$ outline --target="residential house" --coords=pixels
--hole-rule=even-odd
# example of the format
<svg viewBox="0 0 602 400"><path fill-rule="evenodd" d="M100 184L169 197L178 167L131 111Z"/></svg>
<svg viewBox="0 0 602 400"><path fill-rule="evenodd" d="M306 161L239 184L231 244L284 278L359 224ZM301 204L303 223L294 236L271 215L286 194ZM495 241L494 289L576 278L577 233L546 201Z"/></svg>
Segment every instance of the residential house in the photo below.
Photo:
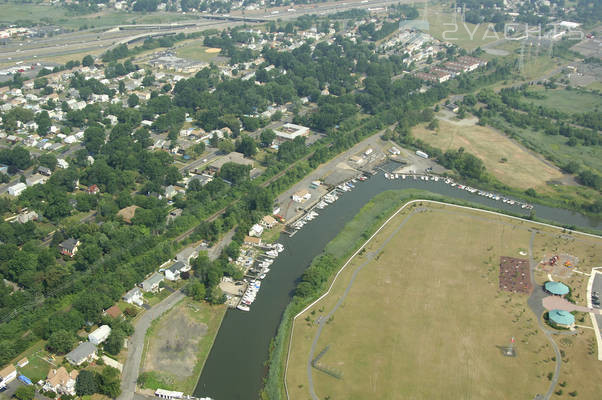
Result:
<svg viewBox="0 0 602 400"><path fill-rule="evenodd" d="M310 199L311 195L307 189L303 189L293 194L292 197L293 201L298 202L300 203Z"/></svg>
<svg viewBox="0 0 602 400"><path fill-rule="evenodd" d="M262 225L258 224L254 224L249 231L249 236L260 237L262 234L264 230L264 228Z"/></svg>
<svg viewBox="0 0 602 400"><path fill-rule="evenodd" d="M135 304L140 306L143 304L142 297L142 293L140 289L141 288L136 287L130 290L122 297L124 301L130 304Z"/></svg>
<svg viewBox="0 0 602 400"><path fill-rule="evenodd" d="M180 279L180 274L190 269L189 265L185 263L182 261L177 261L164 271L165 275L165 278L171 281L175 281L179 279Z"/></svg>
<svg viewBox="0 0 602 400"><path fill-rule="evenodd" d="M75 385L79 371L74 369L70 374L62 365L59 369L51 369L48 373L46 381L43 387L44 391L51 391L60 395L66 395L75 396Z"/></svg>
<svg viewBox="0 0 602 400"><path fill-rule="evenodd" d="M106 310L105 310L104 314L114 319L116 319L122 316L122 312L120 308L116 305L114 305L112 306Z"/></svg>
<svg viewBox="0 0 602 400"><path fill-rule="evenodd" d="M262 218L261 225L265 228L270 229L274 227L277 223L276 219L270 215L267 215Z"/></svg>
<svg viewBox="0 0 602 400"><path fill-rule="evenodd" d="M4 387L9 383L13 381L17 376L17 372L15 367L11 364L7 365L4 369L0 370L0 388Z"/></svg>
<svg viewBox="0 0 602 400"><path fill-rule="evenodd" d="M107 325L102 325L97 329L89 334L88 337L89 341L95 345L99 345L106 340L109 336L111 332L111 328Z"/></svg>
<svg viewBox="0 0 602 400"><path fill-rule="evenodd" d="M142 291L145 292L154 292L158 291L160 282L162 282L164 278L163 275L159 274L160 273L155 272L148 278L142 282Z"/></svg>
<svg viewBox="0 0 602 400"><path fill-rule="evenodd" d="M87 192L90 194L96 195L96 194L100 193L100 189L99 188L96 184L93 184L88 187Z"/></svg>
<svg viewBox="0 0 602 400"><path fill-rule="evenodd" d="M66 355L65 358L70 364L78 366L85 362L90 362L98 358L96 354L97 348L93 343L89 342L81 342L77 347Z"/></svg>
<svg viewBox="0 0 602 400"><path fill-rule="evenodd" d="M27 357L25 357L23 358L17 362L17 366L18 368L22 368L29 364L29 361Z"/></svg>
<svg viewBox="0 0 602 400"><path fill-rule="evenodd" d="M57 158L57 166L62 169L67 169L69 167L69 163L63 159L59 158L58 160Z"/></svg>
<svg viewBox="0 0 602 400"><path fill-rule="evenodd" d="M198 249L194 247L188 247L183 249L178 253L177 253L175 257L176 261L181 261L188 265L190 264L190 259L192 258L196 258L198 255Z"/></svg>
<svg viewBox="0 0 602 400"><path fill-rule="evenodd" d="M16 217L15 221L22 224L30 221L34 221L38 219L39 215L34 211L28 211L20 214Z"/></svg>
<svg viewBox="0 0 602 400"><path fill-rule="evenodd" d="M48 177L40 174L34 174L32 175L26 179L27 186L33 186L39 184L43 184L47 182Z"/></svg>
<svg viewBox="0 0 602 400"><path fill-rule="evenodd" d="M8 191L9 195L17 197L18 196L27 188L27 185L24 183L20 182L10 187L9 186Z"/></svg>
<svg viewBox="0 0 602 400"><path fill-rule="evenodd" d="M78 247L80 244L79 240L72 238L70 238L60 243L59 246L61 254L69 256L69 257L73 257L77 252L78 251Z"/></svg>
<svg viewBox="0 0 602 400"><path fill-rule="evenodd" d="M262 242L261 239L261 238L249 236L245 236L244 240L244 244L254 246L260 246Z"/></svg>
<svg viewBox="0 0 602 400"><path fill-rule="evenodd" d="M38 172L39 173L46 176L50 176L52 173L51 169L47 167L43 166L39 166L37 170Z"/></svg>

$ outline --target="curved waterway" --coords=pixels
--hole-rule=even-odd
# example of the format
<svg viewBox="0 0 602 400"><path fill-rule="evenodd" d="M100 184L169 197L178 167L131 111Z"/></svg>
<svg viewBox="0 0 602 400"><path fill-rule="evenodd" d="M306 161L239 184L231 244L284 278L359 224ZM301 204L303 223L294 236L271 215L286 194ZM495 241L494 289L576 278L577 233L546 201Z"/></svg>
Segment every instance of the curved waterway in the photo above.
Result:
<svg viewBox="0 0 602 400"><path fill-rule="evenodd" d="M529 211L453 187L442 182L403 179L387 180L381 173L364 182L358 182L355 189L340 196L339 200L319 212L320 216L307 224L291 238L282 234L280 241L286 248L273 263L249 312L229 310L226 314L205 365L195 391L196 396L209 396L216 400L258 400L263 378L267 370L266 363L270 341L275 336L283 312L290 300L297 281L315 256L321 253L325 247L373 196L387 190L411 188L426 190L446 196L481 204L489 207L528 215ZM564 225L570 225L602 229L602 220L588 217L571 211L535 205L534 209L537 217Z"/></svg>

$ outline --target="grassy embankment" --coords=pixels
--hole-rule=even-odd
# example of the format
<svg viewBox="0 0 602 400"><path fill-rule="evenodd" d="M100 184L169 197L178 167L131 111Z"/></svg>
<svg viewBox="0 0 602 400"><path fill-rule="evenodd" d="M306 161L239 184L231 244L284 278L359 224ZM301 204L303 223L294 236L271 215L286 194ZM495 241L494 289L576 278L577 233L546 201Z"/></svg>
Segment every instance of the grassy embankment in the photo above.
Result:
<svg viewBox="0 0 602 400"><path fill-rule="evenodd" d="M413 215L398 233L397 228L408 214L397 216L368 245L365 251L356 256L338 278L330 294L296 320L289 364L288 385L291 398L307 397L306 361L316 329L316 319L327 314L341 297L356 268L366 262L347 298L323 329L316 352L330 344L330 348L321 360L322 364L343 374L341 381L315 370L313 374L317 395L333 398L399 398L442 397L515 398L545 392L549 383L547 375L553 370L554 362L550 345L538 329L535 319L526 305L527 296L498 291L498 262L501 255L518 257L529 244L531 223L438 205L429 205L431 211ZM562 341L565 365L560 377L566 395L574 390L589 399L596 391L588 383L588 371L595 368L595 356L587 350L593 336L591 330L586 330ZM542 228L540 236L557 250L570 251L584 260L583 267L586 271L602 259L602 241L578 235L573 238L557 239L558 230ZM511 336L517 339L518 358L504 358L498 347L506 345ZM375 260L365 257L378 250Z"/></svg>
<svg viewBox="0 0 602 400"><path fill-rule="evenodd" d="M140 377L142 387L152 389L162 388L181 391L188 394L193 392L207 357L215 339L226 310L226 305L212 306L205 303L199 303L187 298L179 303L173 308L152 323L146 335L142 360L142 373Z"/></svg>

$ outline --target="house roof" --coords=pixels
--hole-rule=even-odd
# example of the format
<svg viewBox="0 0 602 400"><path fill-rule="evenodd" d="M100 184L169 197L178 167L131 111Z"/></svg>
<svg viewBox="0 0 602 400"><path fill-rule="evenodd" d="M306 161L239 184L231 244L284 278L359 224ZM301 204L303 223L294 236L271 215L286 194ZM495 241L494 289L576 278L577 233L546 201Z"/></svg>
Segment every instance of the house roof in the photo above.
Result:
<svg viewBox="0 0 602 400"><path fill-rule="evenodd" d="M84 360L96 352L96 347L93 343L89 342L82 342L73 350L66 355L65 358L75 364L80 364Z"/></svg>
<svg viewBox="0 0 602 400"><path fill-rule="evenodd" d="M70 379L75 381L80 371L74 370L70 373L68 373L65 367L61 366L60 368L56 369L52 369L48 372L47 379L47 383L54 388L61 385L66 385Z"/></svg>
<svg viewBox="0 0 602 400"><path fill-rule="evenodd" d="M60 243L59 246L64 249L69 251L73 251L75 247L79 244L79 241L73 238L70 238Z"/></svg>
<svg viewBox="0 0 602 400"><path fill-rule="evenodd" d="M155 284L157 284L163 281L163 276L160 274L156 272L155 273L145 280L142 283L143 286L152 286Z"/></svg>
<svg viewBox="0 0 602 400"><path fill-rule="evenodd" d="M245 236L244 242L246 243L259 244L261 243L261 238L248 236Z"/></svg>
<svg viewBox="0 0 602 400"><path fill-rule="evenodd" d="M136 287L134 287L134 288L128 291L123 297L125 300L130 299L136 296L140 296L141 294L140 288Z"/></svg>
<svg viewBox="0 0 602 400"><path fill-rule="evenodd" d="M277 223L276 219L270 215L267 215L263 217L263 222L269 225L272 225Z"/></svg>
<svg viewBox="0 0 602 400"><path fill-rule="evenodd" d="M16 368L11 364L7 366L4 369L0 370L0 380L1 380L5 378L9 375L16 371Z"/></svg>
<svg viewBox="0 0 602 400"><path fill-rule="evenodd" d="M569 293L569 287L564 284L560 282L553 281L549 281L544 284L546 290L551 293L555 295L565 295Z"/></svg>
<svg viewBox="0 0 602 400"><path fill-rule="evenodd" d="M122 315L122 311L121 310L117 305L113 305L113 306L109 308L104 312L108 315L113 318L117 318Z"/></svg>
<svg viewBox="0 0 602 400"><path fill-rule="evenodd" d="M89 334L88 337L90 339L95 338L93 339L101 340L105 338L110 334L111 330L111 328L107 325L103 325Z"/></svg>
<svg viewBox="0 0 602 400"><path fill-rule="evenodd" d="M186 267L186 264L182 261L177 261L167 269L173 273L180 271Z"/></svg>
<svg viewBox="0 0 602 400"><path fill-rule="evenodd" d="M575 320L575 319L574 315L567 311L554 309L556 310L551 310L548 315L549 315L549 319L555 323L562 325L570 325L574 324Z"/></svg>

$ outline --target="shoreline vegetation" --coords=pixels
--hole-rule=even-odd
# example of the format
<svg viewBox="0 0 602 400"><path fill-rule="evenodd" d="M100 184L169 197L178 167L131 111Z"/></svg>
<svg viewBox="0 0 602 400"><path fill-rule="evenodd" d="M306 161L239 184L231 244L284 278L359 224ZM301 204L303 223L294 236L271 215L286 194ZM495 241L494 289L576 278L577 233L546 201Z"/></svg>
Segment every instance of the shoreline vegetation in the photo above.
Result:
<svg viewBox="0 0 602 400"><path fill-rule="evenodd" d="M334 278L335 274L349 257L365 244L366 240L381 226L384 221L405 204L413 200L436 201L454 205L471 207L479 210L490 211L535 222L553 225L564 231L564 227L536 218L531 218L465 201L460 201L453 199L424 190L404 189L385 191L375 196L365 204L356 216L349 222L345 226L337 236L326 245L324 252L316 256L301 278L294 295L284 312L276 336L271 340L269 357L266 363L269 367L261 393L261 400L286 398L284 376L285 367L292 328L292 321L296 315L322 295ZM402 212L412 211L410 207Z"/></svg>

